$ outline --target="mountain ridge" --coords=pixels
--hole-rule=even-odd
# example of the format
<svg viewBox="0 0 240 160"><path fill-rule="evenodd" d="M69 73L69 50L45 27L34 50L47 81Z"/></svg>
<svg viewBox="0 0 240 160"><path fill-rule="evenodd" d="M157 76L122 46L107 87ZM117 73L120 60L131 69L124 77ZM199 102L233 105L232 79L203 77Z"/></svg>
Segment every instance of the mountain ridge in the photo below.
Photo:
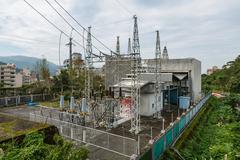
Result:
<svg viewBox="0 0 240 160"><path fill-rule="evenodd" d="M35 70L36 65L39 60L41 60L41 58L32 57L28 56L17 55L13 56L0 56L0 62L7 63L12 63L16 64L16 67L20 69L25 68L27 68L33 71ZM49 68L51 75L55 75L57 70L58 66L52 62L48 61Z"/></svg>

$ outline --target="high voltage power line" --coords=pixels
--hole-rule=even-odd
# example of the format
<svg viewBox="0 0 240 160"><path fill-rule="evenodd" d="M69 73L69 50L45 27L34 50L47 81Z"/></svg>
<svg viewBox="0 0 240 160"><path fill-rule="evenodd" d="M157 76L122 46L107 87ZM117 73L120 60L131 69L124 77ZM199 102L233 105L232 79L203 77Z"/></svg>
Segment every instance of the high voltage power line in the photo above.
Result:
<svg viewBox="0 0 240 160"><path fill-rule="evenodd" d="M69 38L71 38L71 36L70 36L56 25L56 24L51 21L39 11L28 2L25 0L23 1L27 4L34 10L43 18L50 24L60 32L64 35ZM73 30L77 33L84 39L86 38L78 31L63 17L49 2L50 1L45 0L58 14L72 29ZM54 1L72 18L84 31L88 32L74 17L63 7L62 7L60 3L59 3L55 0ZM91 36L106 48L110 51L111 55L116 53L109 48L94 36L92 34ZM109 55L104 53L94 45L92 46L101 53L100 54L100 55L92 53L95 57L101 57L101 54L106 56ZM85 46L84 46L77 41L75 40L72 41L81 47L85 50Z"/></svg>
<svg viewBox="0 0 240 160"><path fill-rule="evenodd" d="M25 0L23 1L26 3L34 10L42 17L55 28L60 32L64 34L66 37L71 38L70 36L58 27L51 21L47 18L34 7L28 2ZM83 47L81 44L76 41L74 41L75 43L82 47Z"/></svg>
<svg viewBox="0 0 240 160"><path fill-rule="evenodd" d="M48 41L45 41L33 39L25 37L20 36L6 35L0 35L0 39L1 39L5 40L3 39L9 40L18 41L32 43L48 43L48 44L53 42Z"/></svg>
<svg viewBox="0 0 240 160"><path fill-rule="evenodd" d="M82 27L84 26L80 24L68 11L56 0L54 0L58 6L64 10L78 25L85 31L88 33L88 30L84 27ZM93 38L94 39L98 42L104 47L110 51L112 53L116 55L118 54L116 53L110 49L110 48L97 38L93 35L91 33L91 35Z"/></svg>
<svg viewBox="0 0 240 160"><path fill-rule="evenodd" d="M70 36L65 32L58 27L51 21L34 7L28 2L25 0L23 1L26 3L34 10L42 17L55 28L64 35L69 38L71 38L71 36ZM77 41L75 40L72 41L75 43L84 49L85 49L85 47ZM92 53L94 56L99 57L99 55Z"/></svg>
<svg viewBox="0 0 240 160"><path fill-rule="evenodd" d="M129 9L118 0L115 0L123 9L131 15L134 15Z"/></svg>
<svg viewBox="0 0 240 160"><path fill-rule="evenodd" d="M84 37L82 33L80 33L77 29L73 27L74 26L70 24L63 15L61 15L57 9L47 0L45 0L52 9L64 20L64 22L68 24L72 29L74 31L78 34L84 39L86 40L88 39ZM96 46L92 44L93 47L100 52L103 52L101 50L96 47Z"/></svg>

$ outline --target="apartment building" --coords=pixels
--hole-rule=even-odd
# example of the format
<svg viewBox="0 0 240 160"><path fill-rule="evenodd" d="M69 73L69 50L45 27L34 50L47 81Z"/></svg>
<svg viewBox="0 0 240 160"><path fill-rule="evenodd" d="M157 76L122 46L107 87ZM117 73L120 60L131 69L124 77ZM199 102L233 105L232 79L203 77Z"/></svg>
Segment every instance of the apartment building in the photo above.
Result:
<svg viewBox="0 0 240 160"><path fill-rule="evenodd" d="M0 66L0 77L1 87L6 88L12 88L16 87L16 65L14 64L3 64L1 65Z"/></svg>

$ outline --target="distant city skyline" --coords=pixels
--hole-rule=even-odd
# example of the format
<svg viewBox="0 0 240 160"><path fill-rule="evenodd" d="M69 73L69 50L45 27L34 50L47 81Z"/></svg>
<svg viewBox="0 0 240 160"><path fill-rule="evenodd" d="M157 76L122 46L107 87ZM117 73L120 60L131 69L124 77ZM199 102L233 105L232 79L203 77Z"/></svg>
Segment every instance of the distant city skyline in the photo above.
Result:
<svg viewBox="0 0 240 160"><path fill-rule="evenodd" d="M240 52L240 22L239 20L240 0L231 0L227 1L221 0L180 0L176 1L158 0L151 0L147 1L141 0L104 0L100 1L94 0L58 0L80 23L86 27L91 25L93 34L101 40L113 50L116 48L116 37L120 36L121 53L127 52L127 46L128 36L132 37L133 21L132 17L135 13L139 19L138 23L142 58L154 58L156 35L155 30L160 30L161 50L166 44L168 49L169 58L183 58L192 57L202 61L202 72L205 73L207 69L215 65L220 67L225 63L235 58ZM42 55L50 61L58 64L58 54L59 32L27 5L24 1L14 0L0 1L0 56L21 55L36 57L41 58ZM71 29L48 5L44 0L27 0L31 4L63 30L70 35ZM68 48L64 45L69 41L63 35L61 49L61 64L68 56ZM73 38L82 43L82 38L73 31ZM83 53L83 49L75 45L74 51ZM48 0L55 6L54 0ZM99 48L102 47L94 42ZM82 32L80 28L77 29Z"/></svg>

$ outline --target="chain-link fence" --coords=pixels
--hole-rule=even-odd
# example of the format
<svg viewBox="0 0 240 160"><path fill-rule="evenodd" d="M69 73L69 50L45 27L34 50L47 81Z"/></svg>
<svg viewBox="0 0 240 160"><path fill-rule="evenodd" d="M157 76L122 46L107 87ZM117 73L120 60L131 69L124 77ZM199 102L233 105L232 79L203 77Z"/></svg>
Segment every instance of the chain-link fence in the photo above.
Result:
<svg viewBox="0 0 240 160"><path fill-rule="evenodd" d="M28 95L18 96L8 97L0 98L0 107L5 106L9 106L25 104L32 101L34 102L47 101L52 99L52 97L50 95L46 94L39 94L35 95Z"/></svg>
<svg viewBox="0 0 240 160"><path fill-rule="evenodd" d="M30 113L30 120L32 121L49 124L56 126L59 130L60 134L65 137L69 138L73 140L87 144L118 154L126 157L130 157L134 154L137 154L137 141L134 139L129 138L114 134L104 131L88 127L82 126L77 123L77 117L82 118L74 114L66 113L61 112L55 109L44 108L44 109ZM61 116L63 116L65 120L59 120L63 117ZM70 117L66 119L65 119L66 117Z"/></svg>

